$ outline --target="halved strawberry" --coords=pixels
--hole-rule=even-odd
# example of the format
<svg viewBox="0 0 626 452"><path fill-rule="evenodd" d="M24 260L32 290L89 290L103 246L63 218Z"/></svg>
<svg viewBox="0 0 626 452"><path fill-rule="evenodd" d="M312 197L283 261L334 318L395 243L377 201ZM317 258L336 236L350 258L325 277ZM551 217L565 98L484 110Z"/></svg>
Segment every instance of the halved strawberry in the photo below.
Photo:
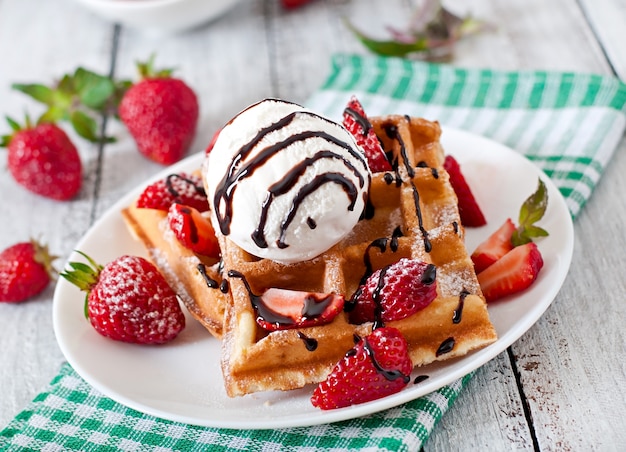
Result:
<svg viewBox="0 0 626 452"><path fill-rule="evenodd" d="M444 162L444 168L448 173L450 177L450 182L458 198L458 206L462 225L468 227L477 227L485 225L487 222L462 172L459 164L455 158L450 155L446 155Z"/></svg>
<svg viewBox="0 0 626 452"><path fill-rule="evenodd" d="M357 291L350 301L350 322L357 324L379 320L384 322L403 319L428 306L437 297L436 269L434 265L412 259L402 258L394 264L374 272ZM380 277L384 278L381 285Z"/></svg>
<svg viewBox="0 0 626 452"><path fill-rule="evenodd" d="M491 234L485 241L481 242L472 254L471 258L474 264L475 272L479 273L494 263L514 248L511 239L512 235L516 228L516 226L510 218L507 218L500 228Z"/></svg>
<svg viewBox="0 0 626 452"><path fill-rule="evenodd" d="M137 201L137 207L155 209L167 211L173 203L180 203L194 208L201 212L207 211L209 207L206 193L200 176L180 172L177 174L170 174L165 178L154 183L145 188Z"/></svg>
<svg viewBox="0 0 626 452"><path fill-rule="evenodd" d="M543 266L543 260L539 250L534 242L531 242L526 244L515 247L496 262L477 275L479 283L487 302L492 302L503 297L519 292L527 288L534 282Z"/></svg>
<svg viewBox="0 0 626 452"><path fill-rule="evenodd" d="M507 253L516 246L522 245L530 242L535 238L548 236L548 232L534 224L544 216L547 207L548 195L545 185L540 179L537 190L525 200L520 209L519 218L519 227L508 217L502 225L475 249L471 256L476 273L480 273Z"/></svg>
<svg viewBox="0 0 626 452"><path fill-rule="evenodd" d="M252 296L252 301L257 313L257 323L266 330L271 331L296 328L301 328L330 323L343 309L345 299L342 295L334 293L325 294L276 288L269 288L261 296Z"/></svg>
<svg viewBox="0 0 626 452"><path fill-rule="evenodd" d="M181 244L195 253L215 258L219 257L220 251L219 245L216 237L215 232L209 219L201 214L198 210L192 207L176 203L171 205L167 217L169 226L172 231Z"/></svg>
<svg viewBox="0 0 626 452"><path fill-rule="evenodd" d="M343 125L354 137L357 143L363 150L366 156L370 169L373 173L378 172L391 171L392 167L385 154L368 118L367 117L359 100L353 95L343 113Z"/></svg>
<svg viewBox="0 0 626 452"><path fill-rule="evenodd" d="M408 345L401 332L395 328L385 327L375 329L372 333L360 340L356 344L333 369L325 381L321 382L314 391L310 401L313 405L324 410L339 408L371 401L399 392L408 384L413 365L408 353Z"/></svg>

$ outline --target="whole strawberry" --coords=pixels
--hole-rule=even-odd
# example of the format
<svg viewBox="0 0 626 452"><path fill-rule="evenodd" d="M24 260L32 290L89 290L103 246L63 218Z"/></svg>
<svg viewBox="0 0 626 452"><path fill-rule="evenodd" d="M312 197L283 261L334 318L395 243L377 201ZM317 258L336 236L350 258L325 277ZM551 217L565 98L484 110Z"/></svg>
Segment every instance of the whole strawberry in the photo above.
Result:
<svg viewBox="0 0 626 452"><path fill-rule="evenodd" d="M151 58L146 64L137 64L142 79L126 91L119 105L119 116L130 132L142 154L160 164L169 165L181 159L190 146L195 134L199 113L199 105L194 91L182 80L171 77L171 70L153 71Z"/></svg>
<svg viewBox="0 0 626 452"><path fill-rule="evenodd" d="M0 142L0 146L8 147L8 167L15 180L30 191L42 196L57 200L68 200L74 197L81 188L82 180L82 164L77 149L63 130L53 123L40 123L32 125L28 116L23 127L10 118L6 118L13 131L11 135L3 136Z"/></svg>
<svg viewBox="0 0 626 452"><path fill-rule="evenodd" d="M391 321L405 318L428 306L437 297L436 284L436 269L434 265L412 259L402 258L397 262L373 273L357 291L352 298L351 303L350 322L357 324L373 321Z"/></svg>
<svg viewBox="0 0 626 452"><path fill-rule="evenodd" d="M103 267L81 252L92 266L77 262L69 262L71 269L61 273L63 277L87 293L85 311L90 322L97 332L112 339L125 342L145 344L160 344L170 341L176 337L185 326L185 318L179 304L175 293L154 265L142 257L125 255L115 259Z"/></svg>
<svg viewBox="0 0 626 452"><path fill-rule="evenodd" d="M41 292L48 286L52 276L55 272L52 263L56 257L49 254L47 246L42 245L34 240L14 244L0 253L0 302L21 302L33 297Z"/></svg>
<svg viewBox="0 0 626 452"><path fill-rule="evenodd" d="M406 340L398 329L388 327L376 329L370 334L359 341L342 359L334 368L325 381L321 382L315 390L311 398L312 404L324 410L339 408L375 400L399 392L408 384L413 365L408 353L408 346Z"/></svg>

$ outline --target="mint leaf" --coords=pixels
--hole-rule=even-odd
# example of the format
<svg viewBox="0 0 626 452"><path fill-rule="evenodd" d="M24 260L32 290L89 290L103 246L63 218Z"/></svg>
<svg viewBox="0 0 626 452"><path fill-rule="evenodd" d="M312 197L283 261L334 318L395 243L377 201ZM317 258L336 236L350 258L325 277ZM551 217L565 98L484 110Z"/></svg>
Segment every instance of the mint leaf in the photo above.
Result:
<svg viewBox="0 0 626 452"><path fill-rule="evenodd" d="M548 193L544 182L539 178L537 190L528 197L521 207L520 210L518 223L519 225L512 235L511 242L514 246L519 246L531 242L533 238L549 236L547 231L535 225L535 223L542 219L546 211L548 203Z"/></svg>

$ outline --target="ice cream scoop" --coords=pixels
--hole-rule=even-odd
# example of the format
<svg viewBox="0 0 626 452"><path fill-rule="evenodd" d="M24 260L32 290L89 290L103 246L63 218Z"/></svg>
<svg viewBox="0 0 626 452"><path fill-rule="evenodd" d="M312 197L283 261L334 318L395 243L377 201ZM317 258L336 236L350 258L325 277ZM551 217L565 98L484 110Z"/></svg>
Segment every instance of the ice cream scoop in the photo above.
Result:
<svg viewBox="0 0 626 452"><path fill-rule="evenodd" d="M291 263L311 259L327 250L352 231L366 207L371 176L365 157L352 135L341 125L296 104L274 99L266 99L245 109L226 124L219 134L203 166L203 175L211 208L212 221L215 229L251 254L283 263Z"/></svg>

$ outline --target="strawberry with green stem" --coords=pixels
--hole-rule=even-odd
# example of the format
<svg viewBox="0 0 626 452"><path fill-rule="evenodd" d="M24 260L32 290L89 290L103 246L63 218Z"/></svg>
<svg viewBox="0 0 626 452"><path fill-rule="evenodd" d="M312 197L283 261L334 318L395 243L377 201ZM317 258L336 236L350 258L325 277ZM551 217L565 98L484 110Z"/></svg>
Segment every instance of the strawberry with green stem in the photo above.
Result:
<svg viewBox="0 0 626 452"><path fill-rule="evenodd" d="M138 68L141 79L126 91L120 102L118 115L133 137L140 152L151 160L164 165L169 165L181 159L188 149L195 135L199 114L199 104L195 93L182 79L172 77L172 69L155 70L153 66L154 56L145 63L139 63Z"/></svg>
<svg viewBox="0 0 626 452"><path fill-rule="evenodd" d="M69 200L76 196L82 185L82 164L77 149L63 130L53 123L40 121L33 125L27 115L23 126L7 116L7 120L12 130L12 134L1 137L0 145L8 148L8 167L14 179L21 185L32 192L42 196L57 200Z"/></svg>
<svg viewBox="0 0 626 452"><path fill-rule="evenodd" d="M81 262L72 262L68 264L70 268L61 273L62 277L86 292L84 309L86 316L96 331L102 335L118 341L143 344L161 344L173 340L185 326L185 318L179 304L177 295L154 265L142 257L125 255L115 259L104 266L100 265L84 253L76 251L88 260L89 265Z"/></svg>

